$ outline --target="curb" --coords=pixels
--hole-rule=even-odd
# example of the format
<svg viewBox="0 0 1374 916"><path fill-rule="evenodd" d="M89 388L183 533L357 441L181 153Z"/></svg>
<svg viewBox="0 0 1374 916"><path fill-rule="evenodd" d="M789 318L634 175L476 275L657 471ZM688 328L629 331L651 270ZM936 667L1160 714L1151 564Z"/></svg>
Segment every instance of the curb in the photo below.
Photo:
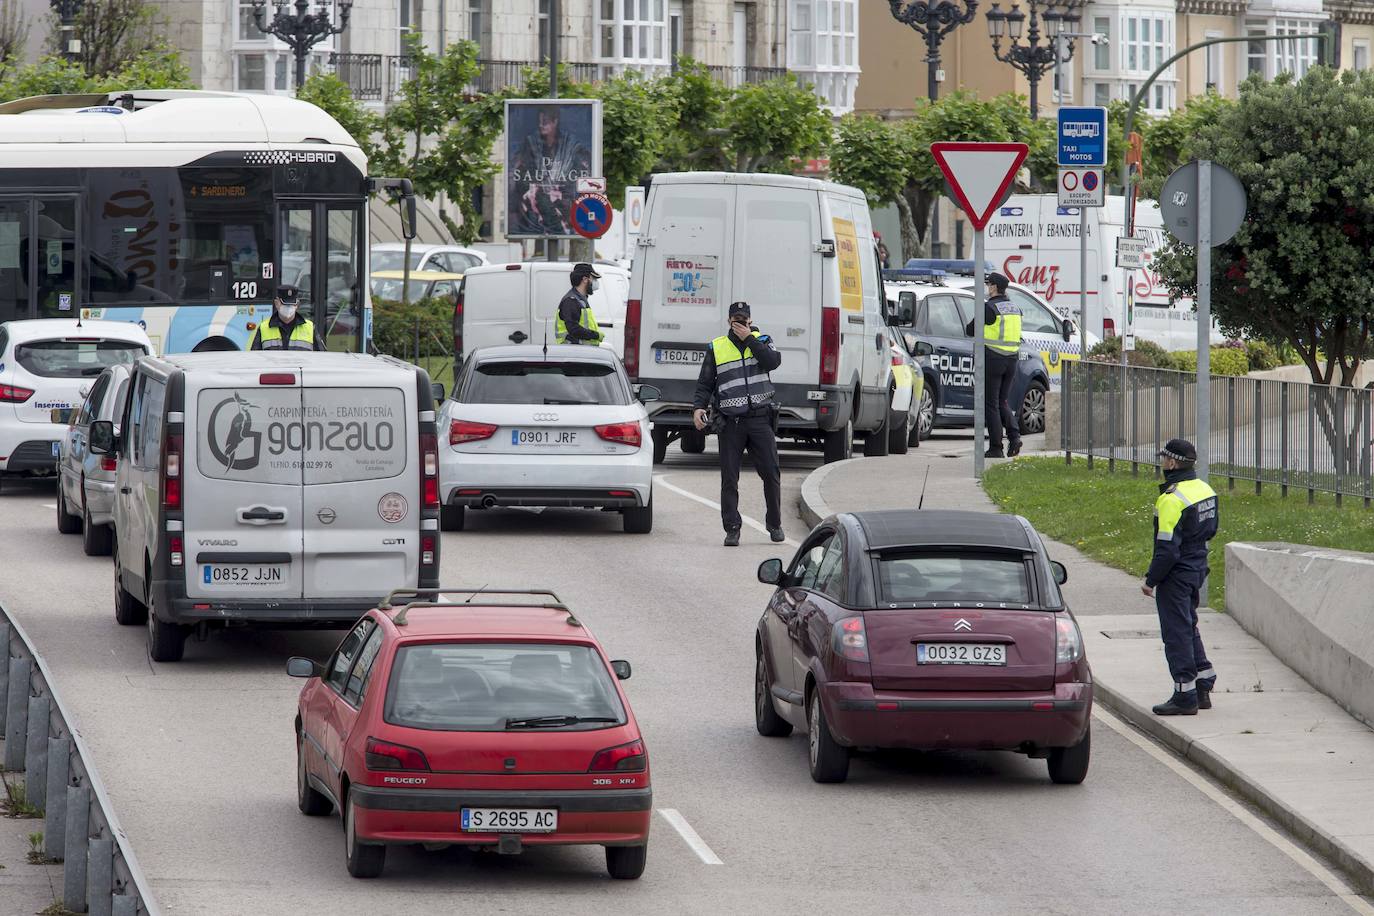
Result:
<svg viewBox="0 0 1374 916"><path fill-rule="evenodd" d="M824 465L808 474L802 485L799 501L799 514L808 526L813 527L833 513L821 495L821 485L830 473L853 462L865 459L856 457Z"/></svg>
<svg viewBox="0 0 1374 916"><path fill-rule="evenodd" d="M1350 878L1356 893L1367 895L1374 893L1374 864L1351 849L1338 838L1324 831L1302 814L1221 757L1170 726L1150 711L1123 696L1098 677L1094 679L1094 697L1117 715L1198 767L1214 779L1258 808L1289 832L1293 838L1330 860Z"/></svg>

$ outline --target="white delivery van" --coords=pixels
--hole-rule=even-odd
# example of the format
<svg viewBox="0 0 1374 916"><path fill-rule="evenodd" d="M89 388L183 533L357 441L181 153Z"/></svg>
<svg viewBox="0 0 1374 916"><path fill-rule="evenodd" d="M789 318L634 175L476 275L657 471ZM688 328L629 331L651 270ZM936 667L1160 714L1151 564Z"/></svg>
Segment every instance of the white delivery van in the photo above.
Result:
<svg viewBox="0 0 1374 916"><path fill-rule="evenodd" d="M471 268L464 276L455 308L453 324L454 350L457 361L480 347L528 343L538 345L556 343L556 321L558 304L571 287L570 274L575 262L527 261ZM605 338L601 345L623 355L624 320L629 286L629 272L612 264L598 262L593 266L601 276L598 289L588 298Z"/></svg>
<svg viewBox="0 0 1374 916"><path fill-rule="evenodd" d="M1077 208L1059 207L1056 194L1012 196L1001 206L986 229L986 258L1011 280L1032 289L1062 316L1080 321L1080 217ZM1167 242L1158 205L1155 201L1139 200L1136 206L1135 235L1147 241L1146 267L1130 273L1134 294L1134 328L1137 338L1150 340L1172 351L1196 348L1196 316L1191 299L1170 300L1169 291L1150 263ZM1088 331L1104 338L1124 332L1125 272L1115 266L1116 244L1124 229L1123 196L1107 196L1104 208L1088 208ZM1212 332L1214 342L1221 342L1223 335L1215 325Z"/></svg>
<svg viewBox="0 0 1374 916"><path fill-rule="evenodd" d="M217 625L347 626L394 588L438 586L439 488L434 390L425 371L385 356L289 352L207 353L141 358L134 369L121 421L92 423L91 450L118 455L114 509L116 619L122 624L147 623L149 654L156 661L178 661L190 630Z"/></svg>
<svg viewBox="0 0 1374 916"><path fill-rule="evenodd" d="M681 439L683 451L702 452L706 438L692 427L691 410L697 377L712 340L727 331L727 307L736 300L750 303L754 325L771 337L783 360L771 377L780 403L779 436L823 442L827 462L850 456L854 432L866 435L866 454L886 454L892 366L885 328L882 281L867 201L858 189L818 180L779 175L699 172L654 175L648 194L645 218L634 256L626 321L624 362L632 381L650 383L661 391L663 399L650 405L657 458L671 439Z"/></svg>

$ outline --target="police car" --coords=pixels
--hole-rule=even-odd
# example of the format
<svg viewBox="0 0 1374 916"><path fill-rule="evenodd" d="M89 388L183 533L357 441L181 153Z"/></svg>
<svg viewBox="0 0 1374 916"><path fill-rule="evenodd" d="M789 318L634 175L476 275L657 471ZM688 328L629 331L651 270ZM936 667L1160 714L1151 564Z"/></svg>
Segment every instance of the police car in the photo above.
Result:
<svg viewBox="0 0 1374 916"><path fill-rule="evenodd" d="M919 360L926 381L918 414L920 436L927 439L934 428L967 428L973 426L974 410L973 340L966 330L974 315L974 300L970 284L959 284L937 268L911 268L883 272L890 318L912 355ZM1023 334L1023 343L1011 392L1011 403L1017 405L1021 433L1032 434L1044 431L1045 395L1051 388L1051 379L1038 340ZM1061 324L1060 342L1064 332Z"/></svg>

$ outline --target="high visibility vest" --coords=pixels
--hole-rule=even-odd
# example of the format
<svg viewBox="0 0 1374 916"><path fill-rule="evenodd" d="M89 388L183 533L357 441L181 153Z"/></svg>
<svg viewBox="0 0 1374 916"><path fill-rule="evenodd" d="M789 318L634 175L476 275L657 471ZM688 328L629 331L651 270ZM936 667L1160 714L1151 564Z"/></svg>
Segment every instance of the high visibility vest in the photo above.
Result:
<svg viewBox="0 0 1374 916"><path fill-rule="evenodd" d="M598 323L589 304L584 304L580 311L578 325L598 335L594 341L588 341L580 339L568 341L567 328L560 312L556 322L556 343L593 344L599 345L604 339L604 335L600 332Z"/></svg>
<svg viewBox="0 0 1374 916"><path fill-rule="evenodd" d="M315 346L315 329L311 319L305 319L294 326L289 339L284 342L281 328L269 320L259 324L256 332L261 342L259 347L263 350L288 349L313 351Z"/></svg>
<svg viewBox="0 0 1374 916"><path fill-rule="evenodd" d="M752 409L771 404L776 396L768 374L761 370L755 358L739 348L727 334L712 340L712 352L716 368L716 407L723 416L738 416L746 414Z"/></svg>
<svg viewBox="0 0 1374 916"><path fill-rule="evenodd" d="M991 324L983 324L985 345L1004 354L1015 355L1019 351L1022 338L1022 318L1019 308L1006 299L994 304L1000 316Z"/></svg>
<svg viewBox="0 0 1374 916"><path fill-rule="evenodd" d="M1155 524L1156 540L1172 541L1177 533L1184 542L1184 548L1204 544L1216 534L1218 525L1217 508L1217 495L1207 482L1199 479L1185 479L1167 488L1157 499L1155 509Z"/></svg>

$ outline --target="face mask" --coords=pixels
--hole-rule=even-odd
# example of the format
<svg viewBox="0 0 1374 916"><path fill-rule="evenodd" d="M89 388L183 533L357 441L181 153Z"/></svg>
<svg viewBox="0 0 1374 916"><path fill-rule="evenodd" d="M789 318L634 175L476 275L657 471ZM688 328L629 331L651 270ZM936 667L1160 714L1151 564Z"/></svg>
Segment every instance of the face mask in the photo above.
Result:
<svg viewBox="0 0 1374 916"><path fill-rule="evenodd" d="M298 306L294 305L280 304L276 307L277 316L284 322L292 322L297 314Z"/></svg>
<svg viewBox="0 0 1374 916"><path fill-rule="evenodd" d="M590 286L590 292L595 292L599 290L599 283L597 280L593 279Z"/></svg>

